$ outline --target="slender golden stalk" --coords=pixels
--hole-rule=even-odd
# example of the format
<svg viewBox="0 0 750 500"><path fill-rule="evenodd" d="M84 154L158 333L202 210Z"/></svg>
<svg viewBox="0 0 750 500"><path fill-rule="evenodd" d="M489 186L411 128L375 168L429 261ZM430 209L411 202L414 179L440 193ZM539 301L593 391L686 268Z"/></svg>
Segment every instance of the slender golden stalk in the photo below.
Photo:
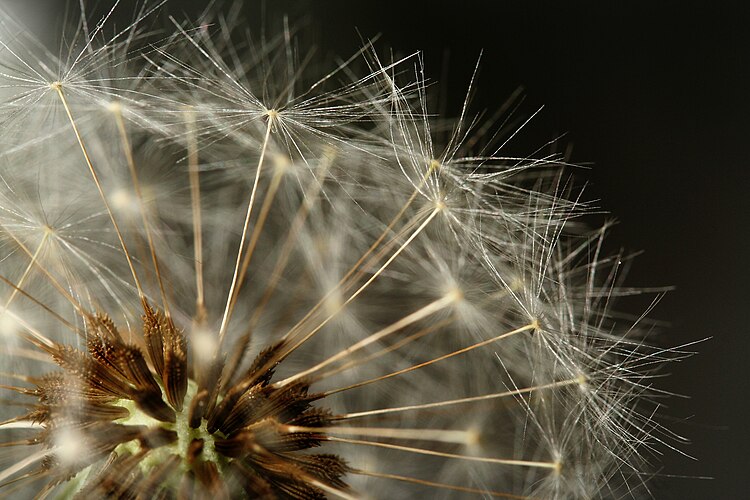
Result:
<svg viewBox="0 0 750 500"><path fill-rule="evenodd" d="M276 111L270 110L267 115L267 125L256 169L256 173L250 197L248 204L235 266L230 288L218 335L219 345L222 344L232 312L233 306L236 300L235 295L238 291L238 281L243 254L245 245L245 241L249 227L253 208L262 168L274 122L278 119L278 115Z"/></svg>
<svg viewBox="0 0 750 500"><path fill-rule="evenodd" d="M112 211L109 203L100 182L99 177L90 157L78 127L74 118L63 88L63 84L59 82L55 82L51 84L51 88L55 90L61 101L80 148L90 172L109 217L123 251L136 286L141 301L145 302L145 296L139 279L135 269L132 257L126 245L121 231Z"/></svg>

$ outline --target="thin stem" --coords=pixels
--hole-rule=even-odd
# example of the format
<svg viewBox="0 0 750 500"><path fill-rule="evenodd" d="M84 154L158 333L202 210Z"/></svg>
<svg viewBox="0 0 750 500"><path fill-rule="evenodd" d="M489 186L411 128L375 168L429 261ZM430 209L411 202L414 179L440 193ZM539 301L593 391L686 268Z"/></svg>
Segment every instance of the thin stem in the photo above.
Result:
<svg viewBox="0 0 750 500"><path fill-rule="evenodd" d="M442 452L420 448L408 447L394 444L352 439L327 436L325 440L336 442L377 447L413 453L447 458L502 465L543 468L559 470L560 464L556 462L527 461L523 460L471 456Z"/></svg>
<svg viewBox="0 0 750 500"><path fill-rule="evenodd" d="M236 261L233 277L228 296L226 305L219 332L219 344L221 345L231 316L235 290L237 286L245 241L249 226L253 207L263 163L268 145L273 123L277 116L275 112L268 112L268 122L262 146L250 199L248 205Z"/></svg>
<svg viewBox="0 0 750 500"><path fill-rule="evenodd" d="M24 282L28 277L32 268L38 260L40 254L48 239L50 233L49 230L45 230L41 241L31 258L31 260L27 266L17 284L13 285L13 290L12 292L6 301L2 312L0 312L0 318L6 309L7 310L21 288Z"/></svg>
<svg viewBox="0 0 750 500"><path fill-rule="evenodd" d="M357 351L403 328L429 316L449 306L460 299L460 295L456 293L452 293L431 303L360 341L323 361L309 369L298 373L274 384L277 387L282 387L294 381L307 376L330 364L348 356Z"/></svg>
<svg viewBox="0 0 750 500"><path fill-rule="evenodd" d="M135 270L131 255L126 246L121 232L103 190L97 173L94 167L77 125L66 97L61 82L55 82L51 86L57 93L62 103L77 140L100 196L110 219L124 253L140 297L142 301L145 301L145 296L139 279Z"/></svg>
<svg viewBox="0 0 750 500"><path fill-rule="evenodd" d="M3 347L4 353L10 356L48 363L52 364L56 364L51 354L45 351L41 351L5 345Z"/></svg>
<svg viewBox="0 0 750 500"><path fill-rule="evenodd" d="M489 490L467 487L452 485L419 479L405 476L354 469L350 471L351 473L361 475L384 479L388 479L416 484L467 493L472 493L480 495L489 495L494 497L511 499L516 500L538 500L532 497L516 495L508 493Z"/></svg>
<svg viewBox="0 0 750 500"><path fill-rule="evenodd" d="M342 388L326 391L323 395L328 396L340 392L360 387L416 370L470 351L523 332L533 330L539 326L535 322L486 340L474 344L433 359L378 377L361 382Z"/></svg>
<svg viewBox="0 0 750 500"><path fill-rule="evenodd" d="M57 449L45 449L30 455L23 459L16 462L11 466L0 472L0 482L1 482L29 466L41 460L45 457L54 453Z"/></svg>
<svg viewBox="0 0 750 500"><path fill-rule="evenodd" d="M342 286L353 274L357 273L353 281L354 281L370 266L364 266L360 269L361 265L380 244L392 230L395 225L406 212L419 193L421 188L427 180L433 171L432 165L423 177L420 183L415 189L396 215L392 219L376 240L340 280L336 286L332 289L300 320L281 338L287 339L324 304L327 299L339 290Z"/></svg>
<svg viewBox="0 0 750 500"><path fill-rule="evenodd" d="M265 306L271 298L282 275L282 272L286 266L294 244L306 220L313 205L314 200L322 188L323 184L328 172L330 161L326 161L323 165L320 178L314 178L310 185L305 192L302 203L299 208L291 225L291 227L283 245L278 259L267 283L264 294L258 305L257 305L249 322L249 328L252 328L258 321Z"/></svg>
<svg viewBox="0 0 750 500"><path fill-rule="evenodd" d="M441 321L426 328L421 329L414 333L402 339L397 342L361 359L355 359L343 364L338 367L320 374L316 380L321 380L355 367L362 365L387 354L396 351L405 345L415 341L443 327L448 325L456 320L455 316Z"/></svg>
<svg viewBox="0 0 750 500"><path fill-rule="evenodd" d="M453 323L457 318L454 316L441 321L426 328L420 330L379 351L360 359L354 359L338 367L325 372L319 375L316 380L321 380L342 372L356 366L361 365L395 351L407 344L413 342L438 329ZM507 296L508 294L507 290L503 290L490 295L480 304L484 305L497 298Z"/></svg>
<svg viewBox="0 0 750 500"><path fill-rule="evenodd" d="M4 314L5 314L20 325L30 333L32 337L33 337L46 346L51 348L55 345L53 341L42 334L19 316L9 310L5 310Z"/></svg>
<svg viewBox="0 0 750 500"><path fill-rule="evenodd" d="M283 341L292 338L302 330L302 326L312 317L329 298L340 291L348 291L373 263L377 262L386 252L392 248L397 240L408 233L416 224L418 220L418 215L406 223L388 244L384 245L372 258L367 259L379 244L385 237L397 220L393 220L391 225L370 247L339 281L334 287L330 290L291 328L282 337ZM344 308L340 307L332 314L331 318Z"/></svg>
<svg viewBox="0 0 750 500"><path fill-rule="evenodd" d="M203 260L202 228L201 197L199 171L198 165L199 161L194 115L191 111L188 115L188 158L192 213L196 286L196 310L195 317L198 324L203 324L206 319L206 311L204 295Z"/></svg>
<svg viewBox="0 0 750 500"><path fill-rule="evenodd" d="M566 386L576 384L581 384L586 382L580 377L577 378L541 385L508 391L458 399L409 406L379 409L341 415L333 418L336 420L341 420L358 418L409 411L436 408L441 408L450 406L515 396L530 393L536 391Z"/></svg>
<svg viewBox="0 0 750 500"><path fill-rule="evenodd" d="M429 441L467 445L472 443L477 438L476 433L471 431L436 429L421 429L359 427L332 426L328 427L306 427L289 425L287 426L282 426L284 431L292 433L298 432L319 433L324 433L327 435L349 435L388 438L406 440Z"/></svg>
<svg viewBox="0 0 750 500"><path fill-rule="evenodd" d="M251 235L246 254L243 261L237 288L232 299L232 308L234 307L251 261L251 259L261 234L272 204L283 177L284 172L282 168L277 168L272 179L258 218Z"/></svg>
<svg viewBox="0 0 750 500"><path fill-rule="evenodd" d="M153 236L151 231L146 212L146 208L141 189L131 145L122 113L121 106L115 103L111 108L114 114L117 125L119 131L137 200L141 214L142 222L146 236L150 254L158 284L162 301L165 317L170 318L170 312L167 298L160 270L159 261L156 254Z"/></svg>
<svg viewBox="0 0 750 500"><path fill-rule="evenodd" d="M378 270L353 294L348 298L344 305L346 305L352 301L368 287L400 254L428 225L442 210L443 206L437 206L420 226Z"/></svg>
<svg viewBox="0 0 750 500"><path fill-rule="evenodd" d="M442 207L436 207L426 219L382 266L356 291L342 304L321 323L310 332L302 339L285 353L285 357L298 348L312 337L342 310L369 286L400 254L427 226L432 220L442 209ZM450 300L455 300L455 297Z"/></svg>
<svg viewBox="0 0 750 500"><path fill-rule="evenodd" d="M72 331L79 334L81 332L71 323L50 308L50 307L20 288L19 285L15 284L4 276L0 275L0 281L2 281L14 289L15 292L19 293L42 308L52 316ZM4 315L7 310L7 305L0 313L0 318Z"/></svg>
<svg viewBox="0 0 750 500"><path fill-rule="evenodd" d="M283 244L274 267L266 284L264 294L256 305L246 327L245 332L238 340L235 346L235 351L229 358L222 369L222 376L220 380L220 387L227 383L231 383L234 376L245 355L254 328L260 319L266 306L272 297L281 278L296 241L309 214L315 200L322 187L328 172L331 161L327 159L321 167L322 172L319 177L314 177L304 192L303 201L300 205Z"/></svg>
<svg viewBox="0 0 750 500"><path fill-rule="evenodd" d="M38 259L34 259L34 255L18 237L4 225L0 221L0 226L6 234L10 236L14 241L28 257L30 257L31 261L42 273L49 281L52 285L64 298L68 300L78 313L87 318L89 315L75 299L44 266L42 266ZM7 283L11 283L9 281L5 280Z"/></svg>
<svg viewBox="0 0 750 500"><path fill-rule="evenodd" d="M22 420L20 421L11 421L0 423L0 428L5 429L44 429L43 425L39 423L27 420Z"/></svg>

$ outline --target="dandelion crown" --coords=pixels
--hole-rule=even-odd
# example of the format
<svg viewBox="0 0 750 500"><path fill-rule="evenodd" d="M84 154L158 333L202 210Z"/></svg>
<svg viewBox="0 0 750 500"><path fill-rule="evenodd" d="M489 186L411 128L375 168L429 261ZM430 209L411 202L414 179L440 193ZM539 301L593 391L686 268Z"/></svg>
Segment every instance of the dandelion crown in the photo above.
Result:
<svg viewBox="0 0 750 500"><path fill-rule="evenodd" d="M647 345L643 318L628 319L614 310L616 297L640 292L620 285L625 256L602 253L606 227L592 232L574 221L590 208L571 192L560 156L512 157L503 148L517 131L474 120L466 107L444 134L446 120L430 114L418 55L386 60L369 44L347 61L316 72L288 29L260 43L237 35L236 9L193 23L172 18L169 31L154 28L161 3L141 2L130 25L122 27L109 19L120 6L117 1L103 18L93 23L84 12L61 54L52 54L9 19L0 24L0 386L0 494L9 498L409 498L413 497L618 498L646 493L649 468L645 455L667 435L655 420L650 379L661 362L682 354Z"/></svg>

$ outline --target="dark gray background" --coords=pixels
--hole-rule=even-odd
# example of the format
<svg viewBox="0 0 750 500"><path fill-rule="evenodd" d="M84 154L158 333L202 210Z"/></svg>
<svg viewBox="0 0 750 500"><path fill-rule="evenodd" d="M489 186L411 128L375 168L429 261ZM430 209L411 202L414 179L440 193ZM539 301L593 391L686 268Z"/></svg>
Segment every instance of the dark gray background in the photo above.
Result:
<svg viewBox="0 0 750 500"><path fill-rule="evenodd" d="M699 355L670 367L671 375L661 386L692 397L686 400L671 399L664 411L671 429L693 441L680 449L698 459L694 461L666 449L663 461L665 475L712 476L714 480L664 477L654 481L655 498L678 499L747 498L748 492L748 371L750 348L748 321L750 272L746 260L750 246L747 192L750 185L748 143L750 122L750 12L743 2L636 1L624 2L576 1L383 1L307 0L268 2L265 17L270 30L280 26L279 14L287 11L292 19L305 19L306 33L322 54L350 55L361 45L359 32L365 39L381 33L380 48L392 47L402 54L424 49L427 72L448 96L447 109L456 112L480 49L484 49L474 109L495 110L519 86L524 86L529 114L542 104L546 107L523 140L537 146L566 131L564 142L574 145L573 162L594 164L594 169L579 174L591 183L586 192L621 221L611 236L612 248L644 249L630 275L629 284L647 286L671 284L677 287L660 304L652 316L672 322L661 338L665 345L677 345L708 337L713 338L695 347ZM0 5L30 10L35 29L46 25L42 14L61 12L63 1L53 0L0 0ZM169 11L194 15L205 2L174 1ZM260 25L259 2L247 2L250 23Z"/></svg>

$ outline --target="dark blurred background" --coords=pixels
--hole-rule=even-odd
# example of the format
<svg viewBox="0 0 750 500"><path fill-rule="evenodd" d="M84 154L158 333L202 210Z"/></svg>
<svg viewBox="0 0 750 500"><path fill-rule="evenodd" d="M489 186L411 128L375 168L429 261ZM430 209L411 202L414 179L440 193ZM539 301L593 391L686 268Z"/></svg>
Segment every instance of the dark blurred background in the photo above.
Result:
<svg viewBox="0 0 750 500"><path fill-rule="evenodd" d="M609 240L614 249L645 250L630 271L629 284L639 286L675 285L651 316L671 322L659 341L665 345L677 345L712 337L692 348L700 354L668 368L672 375L661 382L663 388L691 397L666 401L664 424L693 443L677 447L695 460L665 449L661 476L653 483L655 499L750 499L748 482L750 329L746 320L750 306L749 169L750 95L750 8L746 2L635 1L625 2L577 1L421 1L269 0L263 9L259 1L246 1L248 24L257 28L264 21L270 32L281 27L281 13L288 13L293 24L301 19L305 35L323 56L351 56L363 40L381 34L377 47L385 54L390 46L399 55L423 49L427 77L437 82L447 113L458 112L480 51L484 49L472 110L493 112L520 86L524 87L526 115L545 105L519 140L521 144L539 146L565 133L558 143L572 147L572 161L594 167L578 173L588 195L620 221ZM52 39L57 36L43 15L59 20L65 4L60 0L0 0L0 5L30 13L29 23ZM175 0L169 6L170 13L194 17L206 2ZM125 19L133 9L124 8Z"/></svg>

